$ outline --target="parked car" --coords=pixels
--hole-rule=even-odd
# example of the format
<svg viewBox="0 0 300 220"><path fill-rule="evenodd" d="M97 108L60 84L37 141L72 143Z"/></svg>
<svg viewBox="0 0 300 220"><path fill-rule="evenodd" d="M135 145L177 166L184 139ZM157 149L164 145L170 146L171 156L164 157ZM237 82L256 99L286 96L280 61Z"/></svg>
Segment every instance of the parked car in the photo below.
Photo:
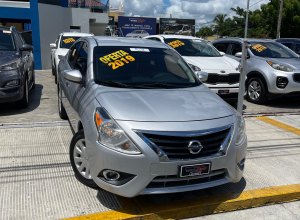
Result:
<svg viewBox="0 0 300 220"><path fill-rule="evenodd" d="M158 41L165 43L173 47L185 60L192 68L195 72L200 71L204 71L209 73L208 78L206 82L205 81L206 86L219 95L219 96L228 101L237 101L238 97L239 87L240 72L236 68L238 67L239 63L233 59L226 57L223 53L219 53L211 44L202 39L195 37L188 36L168 35L152 35L144 38L147 39Z"/></svg>
<svg viewBox="0 0 300 220"><path fill-rule="evenodd" d="M298 38L279 38L281 39L276 39L275 41L282 44L286 46L290 49L292 50L299 55L300 55L300 39Z"/></svg>
<svg viewBox="0 0 300 220"><path fill-rule="evenodd" d="M92 34L83 33L67 32L62 32L58 37L55 42L50 44L51 52L51 59L52 69L52 73L55 77L55 83L57 83L57 69L59 62L67 53L69 49L76 40L82 37L89 36L95 36Z"/></svg>
<svg viewBox="0 0 300 220"><path fill-rule="evenodd" d="M149 36L149 33L147 31L143 30L134 30L134 31L126 35L126 37L137 38L141 38L147 36Z"/></svg>
<svg viewBox="0 0 300 220"><path fill-rule="evenodd" d="M281 44L274 41L275 40L261 39L247 39L249 45L246 71L247 77L246 84L248 101L258 104L264 103L268 98L285 95L296 96L300 96L300 63L299 56L295 53ZM212 42L213 45L220 51L224 52L227 56L240 61L242 54L241 52L242 38L226 38L224 39L219 39Z"/></svg>
<svg viewBox="0 0 300 220"><path fill-rule="evenodd" d="M13 27L5 27L1 26L0 29L0 103L15 102L16 106L22 108L26 108L29 102L29 98L28 94L30 90L35 88L34 58L33 53L34 48L30 45L26 44L18 31Z"/></svg>
<svg viewBox="0 0 300 220"><path fill-rule="evenodd" d="M94 187L98 186L113 193L127 197L132 197L142 194L171 193L201 189L231 182L237 182L242 178L247 148L247 138L245 132L245 124L242 116L203 84L199 79L205 81L208 73L198 72L197 76L176 51L165 44L142 39L99 37L82 38L75 42L68 53L59 64L58 85L58 105L60 117L64 119L68 118L74 135L70 145L70 158L72 167L78 180L87 186Z"/></svg>
<svg viewBox="0 0 300 220"><path fill-rule="evenodd" d="M173 24L175 25L171 26L169 30L166 30L162 33L165 35L182 35L191 36L192 29L191 31L190 25L178 24Z"/></svg>

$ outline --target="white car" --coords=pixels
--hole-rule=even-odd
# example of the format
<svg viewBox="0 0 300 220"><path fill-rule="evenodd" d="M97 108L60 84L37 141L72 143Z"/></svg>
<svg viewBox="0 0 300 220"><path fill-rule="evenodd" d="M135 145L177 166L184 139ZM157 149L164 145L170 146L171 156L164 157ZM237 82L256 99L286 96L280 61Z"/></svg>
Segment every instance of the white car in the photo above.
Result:
<svg viewBox="0 0 300 220"><path fill-rule="evenodd" d="M58 37L55 42L50 44L51 50L52 48L51 54L52 74L55 75L55 83L57 83L57 72L59 61L66 55L69 50L69 49L77 39L82 38L80 37L95 36L92 34L83 33L67 32L62 32Z"/></svg>
<svg viewBox="0 0 300 220"><path fill-rule="evenodd" d="M206 86L216 93L221 97L226 100L231 101L237 101L238 97L239 88L240 72L235 69L239 66L239 62L235 60L225 56L224 57L225 53L219 51L209 43L202 39L195 37L190 36L172 35L152 35L143 38L162 42L167 44L174 48L185 60L191 67L195 71L193 72L203 71L208 73L208 78L206 82L205 81Z"/></svg>
<svg viewBox="0 0 300 220"><path fill-rule="evenodd" d="M135 30L132 32L127 34L126 37L137 38L141 38L147 36L149 36L149 33L147 31L143 30Z"/></svg>

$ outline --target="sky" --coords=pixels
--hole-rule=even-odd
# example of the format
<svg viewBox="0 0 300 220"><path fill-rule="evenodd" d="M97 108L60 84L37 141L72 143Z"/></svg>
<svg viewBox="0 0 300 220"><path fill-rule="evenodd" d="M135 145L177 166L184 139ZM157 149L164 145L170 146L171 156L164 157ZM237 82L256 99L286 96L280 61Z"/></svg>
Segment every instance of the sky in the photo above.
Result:
<svg viewBox="0 0 300 220"><path fill-rule="evenodd" d="M247 8L247 0L122 0L124 6L125 16L132 16L136 15L152 17L170 17L171 13L173 18L194 19L196 20L196 31L201 27L207 25L209 26L213 23L207 23L212 21L217 14L226 14L230 16L234 14L230 9L231 7L235 8L238 6L243 8ZM259 9L261 4L268 3L270 0L250 0L250 10L254 10ZM117 8L119 4L120 0L110 0L110 6Z"/></svg>

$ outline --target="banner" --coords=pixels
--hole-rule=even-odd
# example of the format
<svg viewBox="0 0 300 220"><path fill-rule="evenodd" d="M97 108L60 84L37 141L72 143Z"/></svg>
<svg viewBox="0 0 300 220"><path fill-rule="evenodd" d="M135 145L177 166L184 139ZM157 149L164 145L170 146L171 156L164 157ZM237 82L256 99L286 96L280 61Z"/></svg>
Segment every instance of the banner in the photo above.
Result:
<svg viewBox="0 0 300 220"><path fill-rule="evenodd" d="M140 38L151 35L155 35L156 33L156 18L138 17L131 17L119 16L118 19L118 27L120 28L119 35L119 36L124 37Z"/></svg>
<svg viewBox="0 0 300 220"><path fill-rule="evenodd" d="M164 18L160 18L159 34L171 34L180 35L195 36L195 19L180 19Z"/></svg>

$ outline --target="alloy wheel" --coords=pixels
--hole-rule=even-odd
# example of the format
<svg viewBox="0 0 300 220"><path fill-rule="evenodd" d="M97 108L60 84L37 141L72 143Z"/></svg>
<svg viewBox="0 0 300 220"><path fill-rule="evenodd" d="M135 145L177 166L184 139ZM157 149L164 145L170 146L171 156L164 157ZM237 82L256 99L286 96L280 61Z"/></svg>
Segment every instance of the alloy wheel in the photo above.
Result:
<svg viewBox="0 0 300 220"><path fill-rule="evenodd" d="M90 166L88 160L87 150L85 144L85 139L80 139L75 145L73 153L74 161L76 167L78 171L84 178L88 179L92 179L91 177L90 170Z"/></svg>
<svg viewBox="0 0 300 220"><path fill-rule="evenodd" d="M258 100L260 98L261 92L261 87L259 83L260 82L254 81L253 81L249 84L248 89L248 95L250 98L250 99L254 100Z"/></svg>

